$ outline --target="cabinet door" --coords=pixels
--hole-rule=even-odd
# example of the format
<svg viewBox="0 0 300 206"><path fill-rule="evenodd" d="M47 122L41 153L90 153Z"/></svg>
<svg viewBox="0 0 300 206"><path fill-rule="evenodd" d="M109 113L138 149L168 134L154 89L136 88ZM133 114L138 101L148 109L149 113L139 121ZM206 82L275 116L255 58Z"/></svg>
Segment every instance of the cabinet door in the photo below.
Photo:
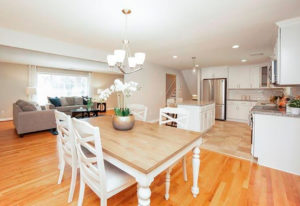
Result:
<svg viewBox="0 0 300 206"><path fill-rule="evenodd" d="M250 68L250 88L259 88L260 86L260 67L252 67L254 68Z"/></svg>
<svg viewBox="0 0 300 206"><path fill-rule="evenodd" d="M239 79L238 77L239 84L239 88L250 88L250 74L251 68L247 67L243 67L245 68L240 68L239 71Z"/></svg>
<svg viewBox="0 0 300 206"><path fill-rule="evenodd" d="M300 33L300 22L296 23L282 26L279 30L279 39L280 43L278 44L279 48L279 58L278 56L279 64L279 84L283 84L287 85L292 84L300 84L300 71L299 67L300 63L300 37L299 39Z"/></svg>
<svg viewBox="0 0 300 206"><path fill-rule="evenodd" d="M229 68L229 80L228 84L229 88L239 88L239 87L240 79L239 81L240 75L239 77L240 73L238 68Z"/></svg>
<svg viewBox="0 0 300 206"><path fill-rule="evenodd" d="M247 121L249 117L249 113L251 108L251 103L249 102L239 102L238 105L238 119L240 120Z"/></svg>
<svg viewBox="0 0 300 206"><path fill-rule="evenodd" d="M227 118L230 119L236 119L237 117L237 115L238 113L236 104L234 102L228 101L227 104Z"/></svg>

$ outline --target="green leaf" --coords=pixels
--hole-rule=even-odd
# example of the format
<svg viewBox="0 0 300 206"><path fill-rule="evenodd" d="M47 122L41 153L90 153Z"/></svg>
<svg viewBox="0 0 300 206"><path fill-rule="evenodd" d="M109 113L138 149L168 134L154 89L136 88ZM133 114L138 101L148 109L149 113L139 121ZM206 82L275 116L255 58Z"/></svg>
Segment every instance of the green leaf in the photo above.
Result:
<svg viewBox="0 0 300 206"><path fill-rule="evenodd" d="M130 112L129 108L114 108L115 115L118 116L129 116L130 114Z"/></svg>
<svg viewBox="0 0 300 206"><path fill-rule="evenodd" d="M295 100L290 100L288 104L290 108L291 107L296 108L300 108L300 100L298 99L293 99Z"/></svg>

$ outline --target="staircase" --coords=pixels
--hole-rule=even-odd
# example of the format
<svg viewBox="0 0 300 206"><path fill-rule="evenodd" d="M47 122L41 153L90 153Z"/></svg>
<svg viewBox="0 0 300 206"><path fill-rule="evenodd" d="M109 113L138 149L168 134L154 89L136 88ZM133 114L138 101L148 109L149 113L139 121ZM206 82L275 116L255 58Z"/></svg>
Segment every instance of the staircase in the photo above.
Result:
<svg viewBox="0 0 300 206"><path fill-rule="evenodd" d="M167 87L166 96L167 101L167 105L172 104L174 104L176 101L176 79L173 81L168 83Z"/></svg>

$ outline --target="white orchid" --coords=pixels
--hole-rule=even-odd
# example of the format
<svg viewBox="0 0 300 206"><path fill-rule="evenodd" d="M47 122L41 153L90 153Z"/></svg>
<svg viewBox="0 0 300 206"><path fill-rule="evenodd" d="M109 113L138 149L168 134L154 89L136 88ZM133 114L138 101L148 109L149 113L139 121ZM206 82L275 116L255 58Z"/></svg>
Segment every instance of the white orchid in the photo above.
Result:
<svg viewBox="0 0 300 206"><path fill-rule="evenodd" d="M122 97L119 96L121 95L118 95L118 107L121 107L121 104L124 109L126 106L125 102L125 97L127 98L132 96L134 92L135 92L140 88L138 83L132 81L124 83L121 80L117 79L113 82L115 83L108 88L104 90L100 93L99 97L101 102L107 101L108 97L114 92L118 92L122 94Z"/></svg>

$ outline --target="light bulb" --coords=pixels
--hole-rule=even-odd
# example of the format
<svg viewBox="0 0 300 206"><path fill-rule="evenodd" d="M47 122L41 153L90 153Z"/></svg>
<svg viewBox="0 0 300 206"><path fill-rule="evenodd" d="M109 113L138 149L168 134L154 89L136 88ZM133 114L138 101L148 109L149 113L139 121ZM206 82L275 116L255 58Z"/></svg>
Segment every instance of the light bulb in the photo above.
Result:
<svg viewBox="0 0 300 206"><path fill-rule="evenodd" d="M137 53L135 53L135 58L137 66L138 65L142 65L144 63L145 59L145 53L139 52Z"/></svg>
<svg viewBox="0 0 300 206"><path fill-rule="evenodd" d="M125 55L126 54L125 50L115 50L114 53L115 59L116 57L116 62L118 63L122 63L124 61Z"/></svg>
<svg viewBox="0 0 300 206"><path fill-rule="evenodd" d="M108 55L107 58L108 65L112 67L115 66L116 60L115 56L113 55Z"/></svg>

